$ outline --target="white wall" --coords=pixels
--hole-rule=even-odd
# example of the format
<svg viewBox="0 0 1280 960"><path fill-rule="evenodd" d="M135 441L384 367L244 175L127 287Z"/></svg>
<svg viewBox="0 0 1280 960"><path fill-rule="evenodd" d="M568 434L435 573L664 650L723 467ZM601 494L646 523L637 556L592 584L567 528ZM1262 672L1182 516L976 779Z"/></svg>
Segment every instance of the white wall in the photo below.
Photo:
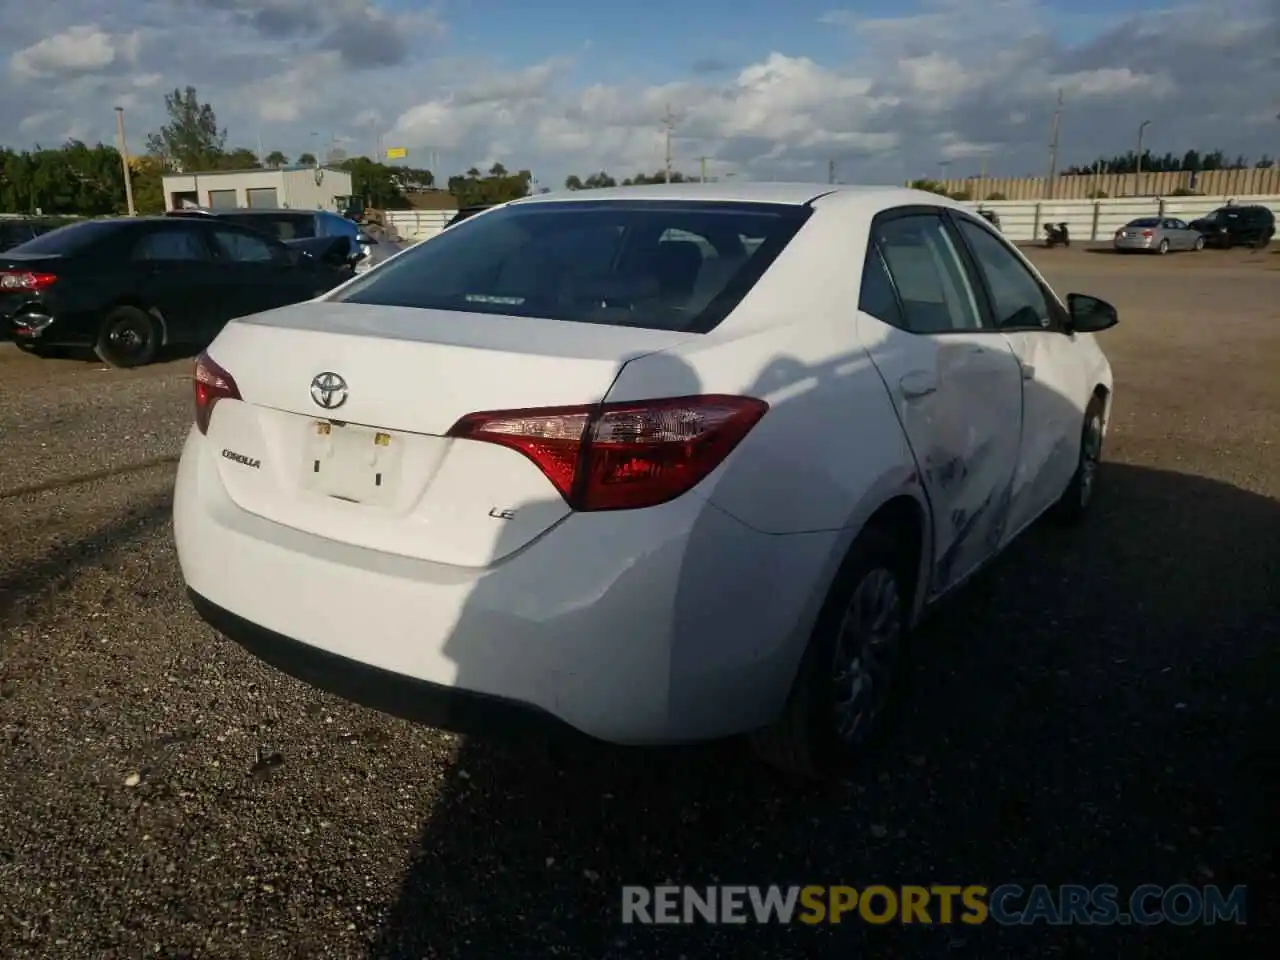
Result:
<svg viewBox="0 0 1280 960"><path fill-rule="evenodd" d="M968 208L993 210L999 215L1003 234L1013 241L1042 240L1044 223L1066 222L1073 240L1084 242L1109 240L1118 228L1136 217L1164 215L1190 221L1224 205L1229 198L1240 204L1259 204L1280 211L1280 196L1240 196L1232 197L1208 197L1124 198L1092 200L1002 201L963 204Z"/></svg>
<svg viewBox="0 0 1280 960"><path fill-rule="evenodd" d="M339 213L335 197L351 195L353 191L351 174L343 171L324 167L284 171L284 188L280 199L283 205L291 209L308 210L326 210ZM321 175L317 184L317 172Z"/></svg>
<svg viewBox="0 0 1280 960"><path fill-rule="evenodd" d="M1231 198L1238 204L1261 204L1280 212L1280 196L1240 197L1221 197L1120 198L1095 200L1022 201L974 202L963 204L970 209L989 209L998 212L1003 234L1013 241L1042 240L1042 224L1066 222L1073 239L1082 242L1109 240L1119 227L1137 217L1161 215L1192 220L1222 206ZM456 211L387 211L387 224L406 240L422 240L438 234Z"/></svg>
<svg viewBox="0 0 1280 960"><path fill-rule="evenodd" d="M259 170L167 175L162 179L166 210L174 209L172 194L193 191L197 193L199 206L209 206L209 191L235 190L237 207L248 207L248 189L275 188L279 206L302 210L337 210L336 196L349 196L352 192L352 179L348 171L320 168L321 178L317 185L315 168L296 170Z"/></svg>
<svg viewBox="0 0 1280 960"><path fill-rule="evenodd" d="M209 191L228 190L237 190L237 205L243 207L248 206L246 190L262 188L276 188L278 197L283 195L283 172L276 170L256 170L254 171L214 172L163 176L163 182L166 210L174 209L172 194L180 192L197 192L200 206L209 206Z"/></svg>
<svg viewBox="0 0 1280 960"><path fill-rule="evenodd" d="M457 212L456 210L397 210L385 212L385 222L390 229L406 240L423 240L438 234Z"/></svg>

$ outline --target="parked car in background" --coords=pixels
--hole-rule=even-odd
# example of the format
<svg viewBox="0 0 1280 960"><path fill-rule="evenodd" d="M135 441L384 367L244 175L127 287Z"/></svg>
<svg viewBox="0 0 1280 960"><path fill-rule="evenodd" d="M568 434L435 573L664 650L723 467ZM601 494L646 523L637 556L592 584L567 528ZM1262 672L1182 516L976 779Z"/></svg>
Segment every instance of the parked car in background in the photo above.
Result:
<svg viewBox="0 0 1280 960"><path fill-rule="evenodd" d="M1166 254L1172 251L1201 250L1205 245L1205 239L1202 234L1180 219L1174 218L1145 217L1134 219L1117 230L1113 238L1113 247L1119 252L1143 252Z"/></svg>
<svg viewBox="0 0 1280 960"><path fill-rule="evenodd" d="M976 212L981 216L989 223L998 230L1001 230L1001 222L997 211L986 209L980 209Z"/></svg>
<svg viewBox="0 0 1280 960"><path fill-rule="evenodd" d="M57 224L38 219L33 219L25 218L0 218L0 252L11 249L34 238L57 228Z"/></svg>
<svg viewBox="0 0 1280 960"><path fill-rule="evenodd" d="M48 357L68 348L91 348L109 366L129 367L147 364L164 344L202 345L213 339L228 320L322 295L351 276L346 264L330 263L304 254L251 229L215 218L155 218L89 220L63 227L0 254L0 317L21 349Z"/></svg>
<svg viewBox="0 0 1280 960"><path fill-rule="evenodd" d="M1265 247L1275 235L1275 215L1269 208L1259 205L1233 205L1229 204L1191 222L1190 227L1203 235L1206 244L1213 247L1224 248L1247 245L1258 248Z"/></svg>
<svg viewBox="0 0 1280 960"><path fill-rule="evenodd" d="M196 611L217 629L273 665L355 701L447 728L562 726L617 744L685 742L751 733L765 758L807 774L837 773L859 754L908 664L907 636L925 608L968 579L1046 512L1076 523L1092 504L1112 390L1112 371L1094 335L1118 322L1114 307L1082 293L1059 298L1024 256L983 219L937 194L901 189L722 183L632 187L523 198L454 226L328 297L230 323L195 364L195 416L177 472L173 512L178 559Z"/></svg>
<svg viewBox="0 0 1280 960"><path fill-rule="evenodd" d="M348 237L361 250L363 257L356 265L356 272L360 272L384 258L376 249L381 244L357 223L336 213L320 210L300 210L281 208L243 208L223 209L190 208L170 211L165 215L176 217L212 217L260 231L282 242L302 241L331 237Z"/></svg>

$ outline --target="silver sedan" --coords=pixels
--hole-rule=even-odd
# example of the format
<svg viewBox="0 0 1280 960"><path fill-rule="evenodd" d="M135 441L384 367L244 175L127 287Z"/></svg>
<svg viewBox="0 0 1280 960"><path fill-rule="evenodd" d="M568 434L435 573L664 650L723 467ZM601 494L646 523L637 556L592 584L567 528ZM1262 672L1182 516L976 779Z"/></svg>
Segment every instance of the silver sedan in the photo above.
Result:
<svg viewBox="0 0 1280 960"><path fill-rule="evenodd" d="M1150 217L1134 219L1116 231L1113 242L1114 248L1119 252L1141 251L1162 254L1179 250L1202 250L1205 243L1203 235L1180 219Z"/></svg>

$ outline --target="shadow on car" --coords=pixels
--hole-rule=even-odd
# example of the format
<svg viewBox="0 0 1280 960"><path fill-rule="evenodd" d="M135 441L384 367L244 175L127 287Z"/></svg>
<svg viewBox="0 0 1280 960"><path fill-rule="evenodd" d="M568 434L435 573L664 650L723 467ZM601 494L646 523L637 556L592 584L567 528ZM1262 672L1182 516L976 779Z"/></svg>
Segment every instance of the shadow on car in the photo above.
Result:
<svg viewBox="0 0 1280 960"><path fill-rule="evenodd" d="M740 741L667 749L630 749L591 744L551 750L539 743L464 738L409 861L400 893L369 953L374 958L565 955L578 957L837 956L941 956L966 944L984 957L1086 954L1088 944L1150 956L1241 934L1235 927L1087 928L1039 925L1022 929L935 924L873 925L857 919L809 929L774 925L622 926L622 885L798 884L1116 884L1122 892L1144 883L1249 884L1254 896L1273 884L1280 768L1270 739L1280 720L1274 689L1280 644L1275 536L1280 527L1280 503L1214 480L1122 463L1104 463L1095 512L1078 532L1038 523L929 619L915 638L911 694L881 748L848 779L817 787L794 782L752 761ZM839 371L815 371L794 360L779 360L755 396L794 386L770 411L803 425L806 404L826 402L807 385ZM448 646L461 686L493 671L492 652ZM487 616L483 579L462 619ZM691 596L677 600L723 606L740 598ZM810 495L821 496L822 477L807 477ZM745 581L743 600L768 577ZM682 385L698 392L690 370Z"/></svg>

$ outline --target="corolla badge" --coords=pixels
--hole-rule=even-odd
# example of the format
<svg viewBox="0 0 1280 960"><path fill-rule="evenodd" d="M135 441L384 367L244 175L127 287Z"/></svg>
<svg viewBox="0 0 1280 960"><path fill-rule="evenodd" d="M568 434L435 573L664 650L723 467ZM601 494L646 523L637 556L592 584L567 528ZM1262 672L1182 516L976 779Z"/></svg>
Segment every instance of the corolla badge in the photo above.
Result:
<svg viewBox="0 0 1280 960"><path fill-rule="evenodd" d="M323 372L316 375L311 382L310 393L313 400L320 407L331 410L341 407L348 400L348 386L344 378L333 372Z"/></svg>

